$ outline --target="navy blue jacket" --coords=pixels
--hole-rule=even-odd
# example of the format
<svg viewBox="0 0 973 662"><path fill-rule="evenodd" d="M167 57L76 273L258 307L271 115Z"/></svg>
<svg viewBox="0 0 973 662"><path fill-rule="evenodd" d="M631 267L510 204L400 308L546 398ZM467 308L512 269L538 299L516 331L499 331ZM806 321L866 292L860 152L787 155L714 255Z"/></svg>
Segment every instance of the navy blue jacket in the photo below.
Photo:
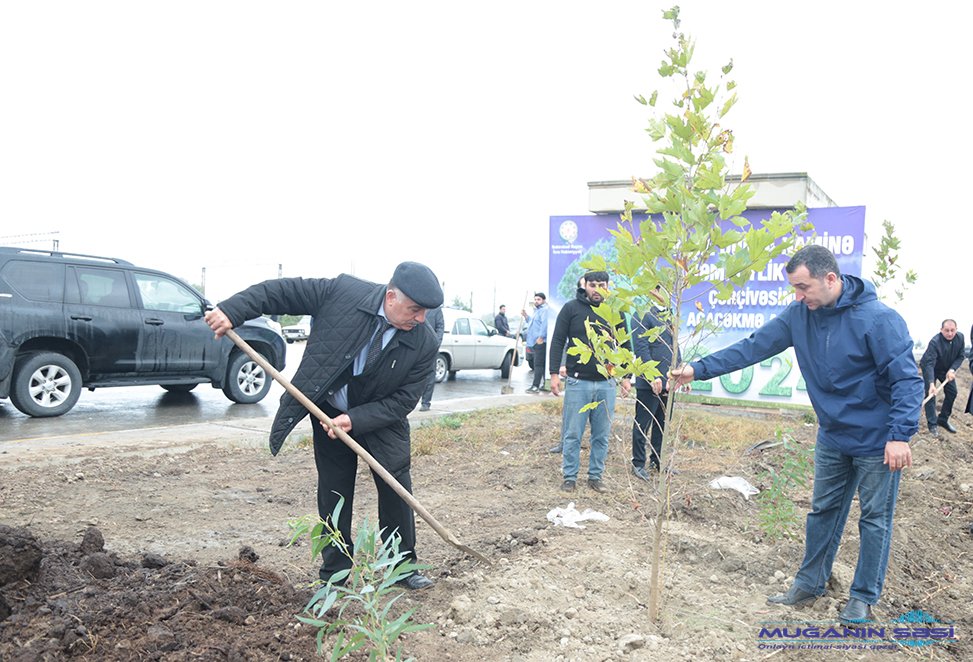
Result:
<svg viewBox="0 0 973 662"><path fill-rule="evenodd" d="M904 321L898 313L878 301L873 284L853 276L842 275L843 290L834 307L811 311L803 304L795 301L748 338L693 363L696 379L705 380L752 365L793 347L819 422L818 443L850 456L881 456L888 441L908 441L917 432L924 387L912 352L913 344Z"/></svg>

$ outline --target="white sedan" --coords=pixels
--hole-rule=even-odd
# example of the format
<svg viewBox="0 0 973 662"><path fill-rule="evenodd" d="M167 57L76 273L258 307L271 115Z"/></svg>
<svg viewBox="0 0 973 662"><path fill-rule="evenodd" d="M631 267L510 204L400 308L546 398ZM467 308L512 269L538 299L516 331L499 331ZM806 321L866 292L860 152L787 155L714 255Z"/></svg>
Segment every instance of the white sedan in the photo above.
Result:
<svg viewBox="0 0 973 662"><path fill-rule="evenodd" d="M442 382L448 377L455 377L455 373L460 370L479 369L498 369L502 378L508 379L511 367L519 365L519 357L517 352L515 339L501 336L494 327L487 325L480 319L463 310L443 308L445 331L436 360L436 382Z"/></svg>

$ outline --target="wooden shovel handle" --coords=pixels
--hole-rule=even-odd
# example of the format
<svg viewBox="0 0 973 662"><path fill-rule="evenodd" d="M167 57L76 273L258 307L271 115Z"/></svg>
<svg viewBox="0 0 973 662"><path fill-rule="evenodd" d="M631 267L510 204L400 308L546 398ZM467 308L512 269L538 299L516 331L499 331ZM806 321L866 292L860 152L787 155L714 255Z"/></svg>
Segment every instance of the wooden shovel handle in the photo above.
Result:
<svg viewBox="0 0 973 662"><path fill-rule="evenodd" d="M320 408L286 378L282 375L232 329L226 331L226 335L244 352L264 369L314 416L334 432L336 436L366 462L371 469L377 474L418 514L446 541L458 549L468 553L489 565L493 564L487 557L463 544L434 518L388 471L366 450L349 435L335 424Z"/></svg>

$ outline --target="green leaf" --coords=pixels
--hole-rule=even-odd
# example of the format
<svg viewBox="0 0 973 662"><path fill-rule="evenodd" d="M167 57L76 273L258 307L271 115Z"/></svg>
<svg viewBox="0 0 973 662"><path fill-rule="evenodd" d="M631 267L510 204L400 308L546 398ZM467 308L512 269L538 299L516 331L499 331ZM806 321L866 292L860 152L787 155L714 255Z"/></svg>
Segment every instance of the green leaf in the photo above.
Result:
<svg viewBox="0 0 973 662"><path fill-rule="evenodd" d="M719 114L720 118L724 117L735 104L737 101L737 95L734 93L724 104Z"/></svg>

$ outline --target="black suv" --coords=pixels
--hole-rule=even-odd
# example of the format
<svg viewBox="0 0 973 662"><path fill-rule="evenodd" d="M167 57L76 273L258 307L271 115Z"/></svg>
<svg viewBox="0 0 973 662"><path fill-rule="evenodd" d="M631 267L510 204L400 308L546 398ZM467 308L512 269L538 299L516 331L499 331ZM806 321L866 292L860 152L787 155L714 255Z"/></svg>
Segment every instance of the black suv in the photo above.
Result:
<svg viewBox="0 0 973 662"><path fill-rule="evenodd" d="M47 417L65 414L76 404L82 388L157 384L170 391L190 392L198 383L210 383L236 403L255 403L264 398L273 383L270 375L225 337L218 340L202 318L210 304L188 284L163 272L137 267L123 260L38 250L0 247L0 398L9 397L15 408L32 417ZM239 327L236 332L278 370L284 368L286 345L282 336L266 319L258 318Z"/></svg>

